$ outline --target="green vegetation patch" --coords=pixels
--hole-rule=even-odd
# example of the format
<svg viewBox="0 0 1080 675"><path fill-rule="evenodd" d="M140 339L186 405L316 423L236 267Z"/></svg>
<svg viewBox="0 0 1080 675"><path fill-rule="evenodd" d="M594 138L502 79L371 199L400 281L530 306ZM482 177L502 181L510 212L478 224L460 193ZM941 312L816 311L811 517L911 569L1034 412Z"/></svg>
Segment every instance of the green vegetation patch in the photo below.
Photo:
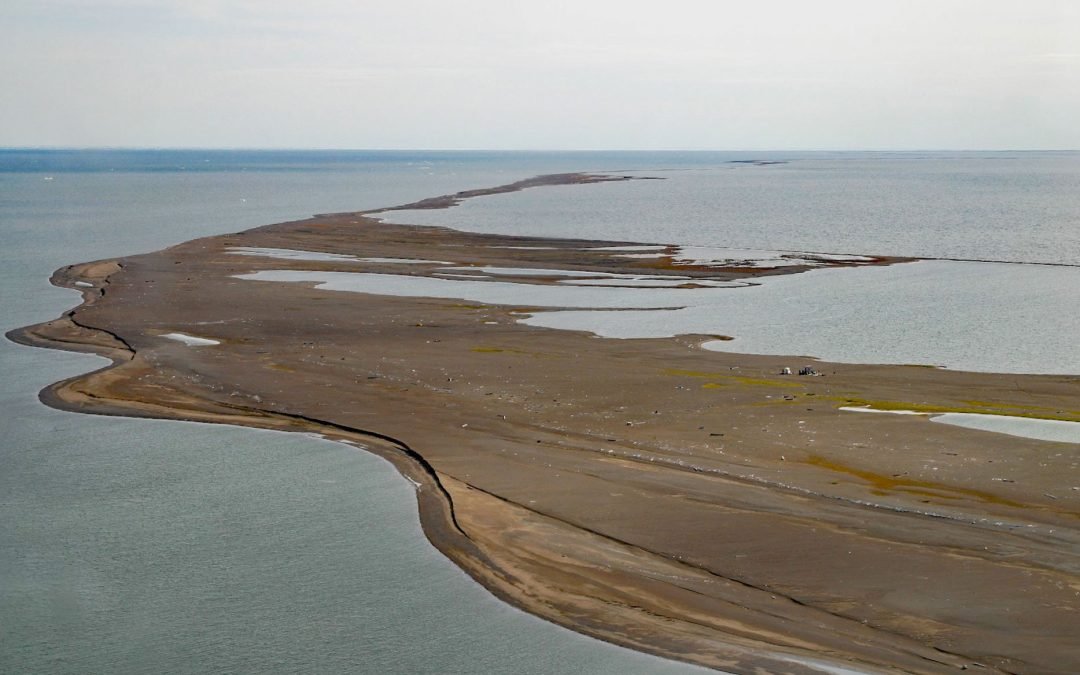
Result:
<svg viewBox="0 0 1080 675"><path fill-rule="evenodd" d="M856 477L870 484L873 488L872 493L880 495L897 492L926 497L944 499L972 498L987 503L1025 509L1026 505L986 491L952 486L941 483L887 475L853 467L818 455L811 455L805 462L809 465Z"/></svg>
<svg viewBox="0 0 1080 675"><path fill-rule="evenodd" d="M531 352L510 348L503 348L491 346L478 346L471 348L470 351L478 353L504 353L528 355Z"/></svg>
<svg viewBox="0 0 1080 675"><path fill-rule="evenodd" d="M966 405L951 406L921 403L881 400L869 400L857 398L826 397L841 402L846 406L865 407L886 411L909 411L932 414L949 413L961 413L993 415L1039 419L1080 422L1080 411L1061 410L1045 407L1003 404L975 401L963 401Z"/></svg>
<svg viewBox="0 0 1080 675"><path fill-rule="evenodd" d="M763 378L759 378L715 372L707 372L677 369L666 369L663 373L670 376L704 378L716 381L703 384L701 388L712 389L735 385L786 388L802 388L801 384L791 381Z"/></svg>

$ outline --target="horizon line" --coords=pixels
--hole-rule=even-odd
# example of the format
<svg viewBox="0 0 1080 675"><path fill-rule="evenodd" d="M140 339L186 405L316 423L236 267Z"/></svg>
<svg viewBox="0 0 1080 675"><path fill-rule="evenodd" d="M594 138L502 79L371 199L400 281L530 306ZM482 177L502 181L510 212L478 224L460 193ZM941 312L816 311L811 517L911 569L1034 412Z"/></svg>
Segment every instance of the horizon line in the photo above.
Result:
<svg viewBox="0 0 1080 675"><path fill-rule="evenodd" d="M463 152L518 153L670 153L674 152L689 153L753 152L758 153L789 152L866 152L889 153L948 152L974 153L979 152L1079 152L1080 148L970 148L954 147L892 148L787 148L783 147L767 148L548 148L489 148L353 147L253 146L180 146L68 145L0 145L0 151L237 151L260 152L423 152L440 153Z"/></svg>

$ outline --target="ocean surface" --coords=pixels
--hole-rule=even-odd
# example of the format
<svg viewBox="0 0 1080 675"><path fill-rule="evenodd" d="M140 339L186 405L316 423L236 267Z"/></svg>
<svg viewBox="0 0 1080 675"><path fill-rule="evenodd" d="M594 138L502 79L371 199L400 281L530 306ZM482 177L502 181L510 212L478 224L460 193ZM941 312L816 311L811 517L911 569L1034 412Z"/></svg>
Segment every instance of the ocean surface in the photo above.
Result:
<svg viewBox="0 0 1080 675"><path fill-rule="evenodd" d="M419 527L412 486L385 461L348 446L291 434L187 423L98 417L55 411L37 402L37 390L57 380L105 365L98 357L31 348L0 342L0 673L674 673L700 670L609 645L538 620L494 599L428 544ZM589 164L573 157L379 153L0 151L0 318L2 331L53 318L79 302L77 293L48 285L51 270L70 263L153 250L181 241L329 211L367 208Z"/></svg>
<svg viewBox="0 0 1080 675"><path fill-rule="evenodd" d="M601 183L584 190L573 185L477 198L449 210L388 213L389 221L439 225L476 231L622 239L639 242L832 253L1080 265L1080 152L981 153L778 153L757 155L766 165L741 157L694 155L680 168L673 156L664 155L625 174L665 180ZM649 162L648 156L631 160Z"/></svg>
<svg viewBox="0 0 1080 675"><path fill-rule="evenodd" d="M648 180L548 187L471 199L452 209L395 211L380 215L384 220L486 232L592 238L690 246L722 258L727 250L736 260L756 249L838 255L911 257L930 261L884 267L816 270L792 277L767 279L755 289L609 290L592 306L647 307L651 295L676 310L542 312L525 322L534 325L584 331L607 337L656 337L692 333L729 335L733 340L707 344L707 348L747 353L795 355L847 362L931 365L986 372L1080 374L1080 153L775 153L751 159L720 156L679 167L666 155L651 168L624 172ZM515 302L553 307L588 307L566 288L559 298L530 298L545 293L537 288ZM469 281L444 282L441 294L462 298Z"/></svg>
<svg viewBox="0 0 1080 675"><path fill-rule="evenodd" d="M446 298L513 307L524 305L542 309L517 319L522 324L590 333L603 338L659 338L680 335L726 335L731 339L703 341L705 350L795 356L789 368L810 357L836 362L934 366L969 371L1072 375L1080 373L1080 318L1062 307L1080 308L1080 267L942 261L921 261L897 265L821 269L801 274L766 277L753 285L738 287L659 288L598 286L596 278L560 280L552 284L523 284L475 276L486 267L447 268L476 270L468 278L423 276L339 271L267 270L236 277L257 282L313 282L326 291Z"/></svg>
<svg viewBox="0 0 1080 675"><path fill-rule="evenodd" d="M498 602L430 547L420 533L411 485L383 461L344 445L294 435L185 423L95 417L54 411L37 402L36 391L52 382L105 364L100 358L28 348L0 341L0 613L0 672L99 672L656 673L691 669L590 640L523 614ZM5 330L53 318L79 301L76 293L48 285L49 273L64 264L149 251L186 240L327 212L375 208L557 171L613 171L665 176L668 180L547 188L472 200L450 211L398 214L393 218L483 231L729 247L1024 262L980 268L969 276L1012 268L1023 298L1070 304L1080 258L1080 153L517 153L0 150L0 328ZM1074 359L1078 344L1065 333L1053 347ZM1056 311L1072 320L1057 332L1077 326L1080 307L1061 306ZM1052 292L1042 293L1038 269L1055 269ZM930 279L941 294L950 291L947 277ZM937 303L935 293L917 294L919 302ZM1033 323L1021 329L1034 334L1046 328Z"/></svg>

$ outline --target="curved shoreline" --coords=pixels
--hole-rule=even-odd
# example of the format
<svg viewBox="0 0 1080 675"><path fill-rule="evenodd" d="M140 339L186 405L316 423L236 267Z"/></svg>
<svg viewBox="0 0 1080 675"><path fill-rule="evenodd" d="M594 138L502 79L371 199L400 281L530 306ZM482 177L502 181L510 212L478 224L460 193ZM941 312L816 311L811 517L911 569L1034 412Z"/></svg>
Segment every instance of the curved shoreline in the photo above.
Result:
<svg viewBox="0 0 1080 675"><path fill-rule="evenodd" d="M416 497L421 526L428 540L451 561L498 598L520 609L595 638L667 658L713 667L730 667L733 662L704 654L692 659L685 653L586 624L567 623L561 614L553 611L541 600L521 595L512 570L504 569L484 554L457 522L453 499L436 472L423 457L400 440L375 432L350 428L324 420L251 408L226 412L212 410L220 404L192 399L187 407L174 401L168 407L143 401L112 399L94 392L100 385L91 381L135 360L135 351L117 349L101 344L116 337L103 329L92 329L70 322L77 332L89 338L82 342L43 335L35 329L45 325L64 331L61 320L10 331L4 336L14 342L28 346L97 354L113 361L110 365L57 382L40 391L39 398L45 405L66 411L97 415L224 424L270 430L317 434L327 439L342 442L377 455L388 461L416 486ZM805 672L798 666L808 666L807 672L820 672L815 666L830 668L819 654L817 663L800 653L764 655L756 652L758 646L752 643L740 647L737 642L726 647L754 660L758 667L767 664L795 669L787 672ZM625 542L615 541L616 546L634 548ZM468 485L459 485L458 490L470 489ZM76 288L58 282L59 287ZM486 497L499 498L486 492Z"/></svg>
<svg viewBox="0 0 1080 675"><path fill-rule="evenodd" d="M556 501L530 508L525 493L543 500L545 491L565 489L547 471L511 485L500 471L476 478L469 477L504 451L496 447L477 461L435 445L473 444L482 447L498 438L521 453L532 440L581 481L637 491L671 511L669 523L680 523L694 510L740 512L771 522L778 535L797 522L808 523L791 496L763 495L758 473L776 474L792 484L823 527L828 522L832 537L873 548L878 539L904 549L911 560L936 554L921 551L903 518L924 519L917 502L929 495L934 504L921 510L1015 519L1041 526L1068 523L1073 515L1059 503L1033 503L1032 489L1016 496L1006 484L978 496L956 475L945 481L898 479L876 481L846 471L844 461L825 469L806 460L793 477L776 473L787 458L768 459L754 454L751 475L715 453L699 456L714 442L697 434L633 414L624 434L621 423L602 420L606 406L597 403L591 420L581 424L549 404L537 418L519 427L488 421L500 410L521 410L520 393L506 391L511 407L494 407L477 392L446 393L456 378L437 386L433 377L409 378L397 363L359 368L389 382L382 391L360 397L369 405L380 405L378 420L389 428L375 436L359 427L312 412L298 412L297 405L327 408L326 400L295 398L291 391L280 400L231 402L220 386L260 361L245 340L291 328L280 322L224 336L221 352L233 350L232 370L208 353L158 340L161 321L193 327L201 310L191 299L215 303L177 271L177 266L195 266L201 280L227 278L222 269L233 266L260 267L259 261L230 259L225 250L238 240L292 245L308 237L322 237L322 249L354 245L358 227L380 254L403 256L437 246L459 249L495 261L574 258L574 265L583 270L606 264L600 255L579 251L581 242L568 242L550 253L495 250L491 243L549 240L472 235L439 229L377 225L360 215L336 214L193 242L154 254L132 257L130 266L111 268L105 262L63 269L53 276L55 284L82 290L85 302L62 319L8 334L24 344L99 353L113 359L111 366L55 384L41 394L47 404L71 410L130 416L168 417L321 433L360 444L392 461L401 471L423 485L417 496L425 533L440 550L497 596L530 612L595 637L676 659L745 673L757 667L817 673L825 666L807 664L807 658L856 668L932 672L968 665L978 658L1003 671L1024 663L1016 657L994 662L995 656L950 655L943 640L921 641L898 625L889 625L885 614L867 619L795 587L779 588L736 568L721 574L706 549L668 550L674 539L660 531L643 533L653 542L631 541L618 519L591 524L589 511L602 503L587 501L572 509ZM494 368L485 387L493 390L507 372L488 363L496 353L543 380L560 371L554 360L572 358L582 339L572 334L552 335L506 323L507 310L462 308L446 302L369 297L327 301L310 288L282 291L286 299L262 299L269 314L252 314L252 321L274 321L274 312L294 303L300 313L316 311L307 305L337 305L309 315L309 324L324 315L340 321L346 308L358 302L374 315L366 330L387 332L381 343L392 352L402 347L406 333L437 329L441 342L463 341L459 356L470 378ZM1052 542L1039 544L991 525L975 524L962 531L965 542L950 542L949 553L986 567L983 575L1011 577L1010 569L1075 580L1076 561ZM993 375L928 372L921 368L835 366L846 386L870 388L880 377L902 377L904 386L931 392L942 386L962 391L973 383L989 386ZM684 339L640 341L632 348L642 363L717 364L759 372L775 372L776 357L702 354L686 349ZM739 375L744 381L729 381L717 365L713 371L675 368L691 375L664 375L695 384L719 382L733 394L732 410L753 422L761 415L744 406L761 400L760 391L775 387L761 376ZM286 334L284 360L268 364L324 377L312 355L289 345L297 336ZM606 371L626 402L652 406L655 375L641 392L621 373ZM877 510L903 507L893 516L880 515L871 537L851 535L864 510L860 498ZM1004 537L1027 552L1018 560L975 551L978 546ZM1024 376L1032 391L1044 390L1048 401L1062 398L1060 378ZM217 313L226 318L240 296L258 304L257 291L238 283ZM612 396L603 383L577 384L582 366L566 367L572 389L589 388L592 396ZM984 436L951 429L942 433L958 445L979 448ZM263 368L262 376L246 383L251 392L291 378ZM498 324L497 347L467 346L486 338L488 317ZM716 482L699 482L720 480L739 496L732 501L713 503ZM596 357L609 365L621 363L620 349L597 346ZM416 422L400 404L413 401L431 429L415 429ZM164 298L177 298L185 316L162 315L160 306ZM438 370L437 348L424 359L405 359L406 363ZM849 421L835 438L869 429L870 421ZM755 432L735 446L744 454L767 438ZM469 422L453 429L451 404L460 408ZM691 270L687 273L713 276L748 274L744 271ZM638 426L657 428L654 441L636 434ZM835 490L827 485L844 474L855 478ZM690 458L668 444L683 442L695 451ZM324 350L345 360L354 358L344 347ZM1072 657L1059 650L1050 654L1064 667ZM906 420L889 427L912 438ZM400 440L402 431L422 437L425 443ZM832 379L798 385L810 389L825 387ZM699 507L678 492L698 492ZM485 437L475 441L465 429L470 425ZM940 547L956 533L942 531ZM526 464L499 460L518 471ZM778 551L797 544L771 544ZM333 415L359 414L334 408ZM589 412L586 406L576 405L574 412ZM175 385L164 374L184 381ZM887 498L872 493L884 489ZM599 471L603 480L589 477Z"/></svg>

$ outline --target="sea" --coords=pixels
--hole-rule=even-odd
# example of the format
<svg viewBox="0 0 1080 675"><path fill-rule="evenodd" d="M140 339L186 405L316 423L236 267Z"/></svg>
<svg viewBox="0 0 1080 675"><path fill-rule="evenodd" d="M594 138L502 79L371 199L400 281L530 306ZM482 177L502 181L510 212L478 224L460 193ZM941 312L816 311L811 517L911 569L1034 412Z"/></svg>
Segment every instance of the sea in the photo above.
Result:
<svg viewBox="0 0 1080 675"><path fill-rule="evenodd" d="M102 358L0 344L0 673L676 673L698 669L608 645L531 617L496 600L429 545L419 527L412 486L384 461L349 446L294 434L190 423L89 416L52 410L37 401L37 392L51 382L106 365ZM77 293L48 284L50 272L66 264L147 252L188 240L321 213L375 208L554 172L593 171L666 178L662 180L545 188L476 199L447 211L401 214L394 217L479 231L858 255L887 255L996 263L963 263L968 286L1003 273L1024 293L1008 297L1009 304L1035 304L1066 319L1042 326L1036 313L1017 338L1053 331L1035 364L1076 359L1080 322L1080 153L773 153L697 152L638 153L170 150L48 150L0 149L0 330L54 318L79 302ZM931 305L955 283L947 272L925 282L935 290L904 301ZM1010 366L1007 350L990 358L987 369ZM963 304L984 303L994 324L991 299L964 296Z"/></svg>

